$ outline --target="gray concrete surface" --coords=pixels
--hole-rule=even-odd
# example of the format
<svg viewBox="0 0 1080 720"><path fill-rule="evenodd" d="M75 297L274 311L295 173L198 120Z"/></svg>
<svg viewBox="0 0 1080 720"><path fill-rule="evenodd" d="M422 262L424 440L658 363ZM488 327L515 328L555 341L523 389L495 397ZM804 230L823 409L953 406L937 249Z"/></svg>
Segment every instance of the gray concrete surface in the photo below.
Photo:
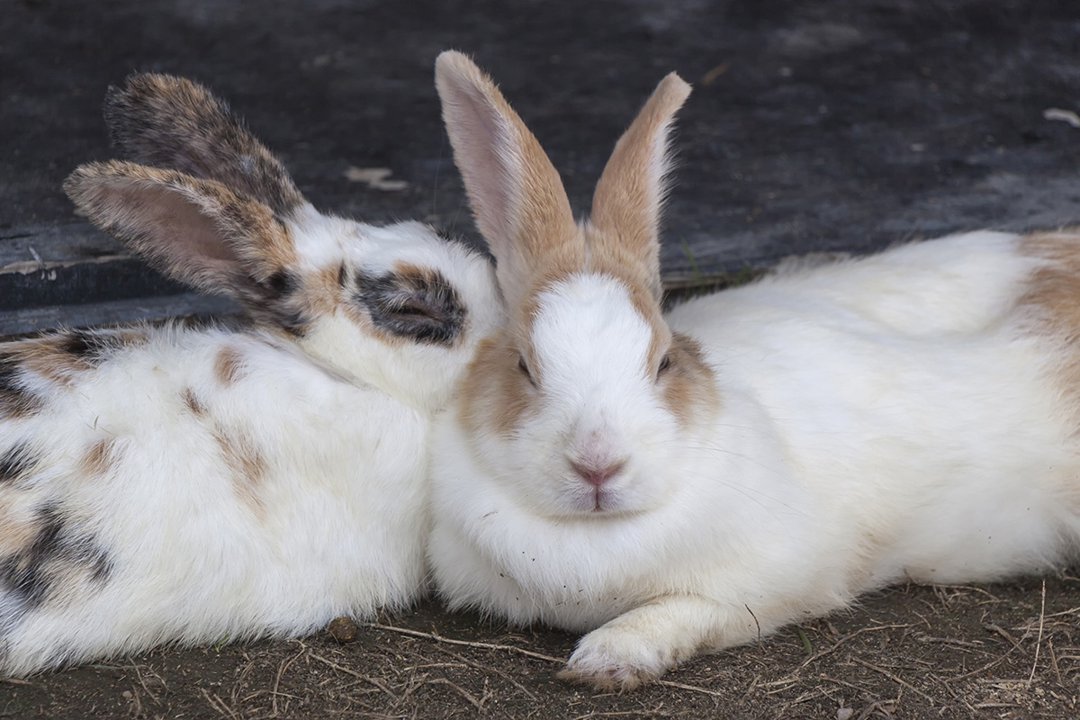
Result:
<svg viewBox="0 0 1080 720"><path fill-rule="evenodd" d="M109 319L146 314L147 298L177 293L73 215L59 183L78 163L111 157L99 110L104 90L135 69L188 75L212 86L288 164L302 190L321 208L375 222L416 216L470 237L474 232L440 123L432 79L433 57L444 48L464 49L490 70L552 155L581 211L614 141L660 76L675 69L696 86L678 129L680 167L668 211L663 261L667 278L676 283L714 272L768 264L785 255L818 250L867 251L893 242L966 228L1054 226L1080 220L1080 128L1044 115L1048 109L1080 111L1080 2L1018 0L826 0L796 3L773 0L622 0L498 2L449 0L315 0L259 3L228 0L4 0L0 33L0 335L46 326L66 317L74 324L94 321L97 304L110 305ZM382 191L346 178L348 168L388 167L405 188Z"/></svg>

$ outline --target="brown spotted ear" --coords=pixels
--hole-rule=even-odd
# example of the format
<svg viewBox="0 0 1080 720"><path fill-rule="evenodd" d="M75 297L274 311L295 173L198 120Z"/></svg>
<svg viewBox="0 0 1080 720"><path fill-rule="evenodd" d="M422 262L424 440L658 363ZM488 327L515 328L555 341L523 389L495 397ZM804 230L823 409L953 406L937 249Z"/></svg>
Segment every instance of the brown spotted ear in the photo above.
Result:
<svg viewBox="0 0 1080 720"><path fill-rule="evenodd" d="M631 125L618 142L602 174L594 195L590 223L596 234L590 233L599 251L605 251L640 264L647 274L654 295L659 298L662 292L659 259L659 231L660 215L665 195L665 179L670 163L667 142L669 129L676 113L690 94L691 87L673 72L663 79Z"/></svg>
<svg viewBox="0 0 1080 720"><path fill-rule="evenodd" d="M95 225L121 240L160 271L177 280L206 291L232 296L262 315L292 289L288 268L295 266L294 245L289 232L268 206L236 194L220 183L191 177L178 172L145 167L127 162L114 161L82 165L65 180L64 189L75 204Z"/></svg>
<svg viewBox="0 0 1080 720"><path fill-rule="evenodd" d="M110 87L106 97L104 112L113 142L122 153L139 163L177 170L197 178L216 180L239 193L260 201L280 216L287 216L305 201L283 166L266 147L252 136L224 101L217 98L204 87L186 79L160 74L136 74L129 77L122 88Z"/></svg>
<svg viewBox="0 0 1080 720"><path fill-rule="evenodd" d="M564 188L557 172L535 138L489 78L464 54L447 50L437 58L435 76L445 124L479 230L488 242L497 263L498 280L509 302L517 304L528 287L528 279L542 267L582 255L583 248Z"/></svg>

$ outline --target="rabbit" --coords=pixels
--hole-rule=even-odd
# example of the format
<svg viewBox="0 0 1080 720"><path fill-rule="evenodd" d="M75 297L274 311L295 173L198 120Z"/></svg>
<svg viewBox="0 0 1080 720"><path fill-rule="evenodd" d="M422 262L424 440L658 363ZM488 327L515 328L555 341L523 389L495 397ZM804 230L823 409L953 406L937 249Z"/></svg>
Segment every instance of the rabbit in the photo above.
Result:
<svg viewBox="0 0 1080 720"><path fill-rule="evenodd" d="M82 165L67 178L64 189L82 213L172 279L237 300L247 316L242 324L181 324L64 331L6 345L0 351L0 675L18 675L168 644L309 634L339 615L370 616L379 608L401 608L424 590L428 445L432 419L447 403L479 340L492 332L502 313L490 258L415 221L379 227L321 214L305 200L278 160L206 88L182 78L140 73L107 95L106 116L115 142L129 156L157 167L116 160Z"/></svg>
<svg viewBox="0 0 1080 720"><path fill-rule="evenodd" d="M746 286L692 299L664 314L659 263L659 225L669 164L667 135L691 88L674 73L664 78L616 145L596 187L590 218L576 223L558 175L538 143L489 78L464 55L447 51L436 62L436 81L449 137L479 229L497 260L497 279L507 301L507 323L480 344L451 408L436 421L433 439L432 524L427 549L437 592L451 609L472 608L519 625L537 622L583 633L560 676L603 689L633 689L696 655L754 640L783 626L846 607L860 594L908 579L928 583L980 582L1057 568L1078 556L1080 529L1080 229L1023 235L983 231L899 246L873 256L779 272Z"/></svg>

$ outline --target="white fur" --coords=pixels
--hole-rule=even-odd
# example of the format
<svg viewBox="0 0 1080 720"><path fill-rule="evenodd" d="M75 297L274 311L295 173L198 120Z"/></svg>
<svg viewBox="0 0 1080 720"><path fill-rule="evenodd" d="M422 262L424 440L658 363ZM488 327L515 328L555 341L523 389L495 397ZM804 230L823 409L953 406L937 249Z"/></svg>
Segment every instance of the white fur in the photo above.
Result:
<svg viewBox="0 0 1080 720"><path fill-rule="evenodd" d="M400 607L415 599L423 588L428 433L433 416L445 405L479 338L492 331L500 310L492 267L484 258L416 223L380 228L320 216L303 224L322 228L322 235L293 229L304 255L332 268L344 263L379 275L398 261L439 270L456 289L468 312L465 330L453 346L384 340L337 311L314 320L301 340L253 330L146 328L150 341L118 352L97 368L80 373L67 389L29 373L22 380L46 398L45 409L22 419L0 419L1 450L21 439L31 441L43 460L29 479L0 487L0 512L10 532L48 505L60 507L67 522L108 554L109 572L103 581L78 580L54 590L42 605L27 609L15 588L0 586L0 673L23 674L47 667L141 649L163 642L208 642L260 635L297 635L313 631L338 615L370 616L379 607ZM251 500L244 497L214 438L214 431L251 441L265 467ZM117 458L104 475L86 477L79 460L98 440L116 440ZM233 348L244 363L235 384L223 384L213 368L220 349ZM192 414L182 399L188 390L206 407L203 415Z"/></svg>
<svg viewBox="0 0 1080 720"><path fill-rule="evenodd" d="M642 365L648 330L616 283L579 273L541 300L531 340L541 364L539 389L519 431L507 436L468 433L451 411L437 423L429 555L439 591L452 608L472 607L522 624L537 621L588 632L569 661L568 675L600 684L634 685L703 650L745 642L793 621L843 607L859 594L907 578L929 582L983 581L1050 568L1075 557L1080 543L1080 462L1075 413L1055 374L1063 355L1057 341L1031 333L1031 319L1017 302L1039 261L1021 254L1014 235L980 232L899 247L873 257L779 274L753 284L690 301L668 314L669 325L699 341L714 372L720 407L710 424L679 431ZM612 502L598 513L580 498L588 489L568 471L564 456L581 440L580 427L601 429L606 451L628 455L627 469L611 482Z"/></svg>

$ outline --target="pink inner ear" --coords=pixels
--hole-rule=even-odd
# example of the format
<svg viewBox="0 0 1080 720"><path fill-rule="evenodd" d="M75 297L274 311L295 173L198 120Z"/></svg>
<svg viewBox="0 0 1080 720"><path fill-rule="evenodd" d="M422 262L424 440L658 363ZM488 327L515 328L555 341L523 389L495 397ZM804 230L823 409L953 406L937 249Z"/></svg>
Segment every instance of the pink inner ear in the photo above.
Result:
<svg viewBox="0 0 1080 720"><path fill-rule="evenodd" d="M92 213L102 225L147 259L159 270L176 279L212 292L229 292L240 271L238 257L224 240L224 234L216 222L180 190L171 186L147 182L132 178L113 178L97 186L94 201L96 208Z"/></svg>
<svg viewBox="0 0 1080 720"><path fill-rule="evenodd" d="M522 191L520 187L522 172L512 128L502 119L494 106L478 89L459 79L451 79L441 84L444 106L444 117L455 148L455 153L481 233L490 238L508 238L511 234L512 219L516 211L516 195Z"/></svg>

